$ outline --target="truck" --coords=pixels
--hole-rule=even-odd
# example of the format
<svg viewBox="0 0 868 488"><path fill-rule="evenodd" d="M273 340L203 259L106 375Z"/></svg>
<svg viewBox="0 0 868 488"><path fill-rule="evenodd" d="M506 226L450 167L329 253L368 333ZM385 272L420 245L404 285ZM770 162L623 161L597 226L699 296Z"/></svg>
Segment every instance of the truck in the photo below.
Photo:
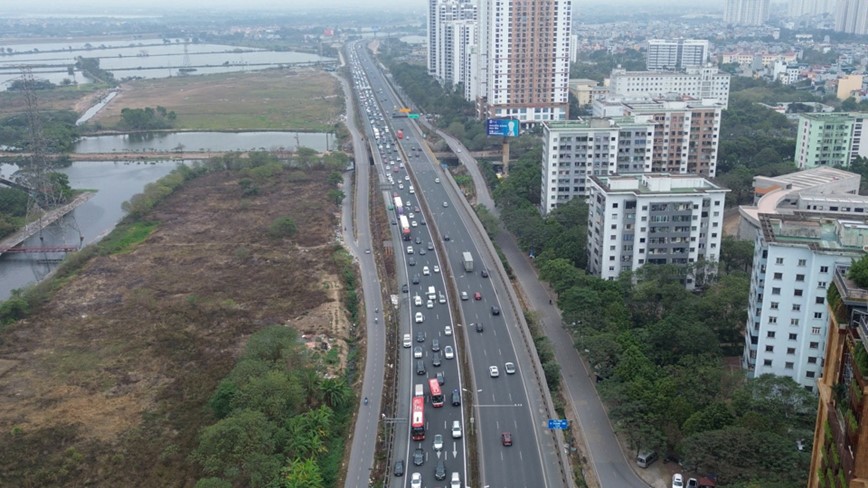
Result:
<svg viewBox="0 0 868 488"><path fill-rule="evenodd" d="M424 385L422 384L416 384L415 386L414 393L414 397L419 397L424 396Z"/></svg>
<svg viewBox="0 0 868 488"><path fill-rule="evenodd" d="M400 139L398 140L403 139L404 134L402 130L400 129L399 128L396 132L397 138Z"/></svg>
<svg viewBox="0 0 868 488"><path fill-rule="evenodd" d="M429 300L435 300L437 299L437 295L436 290L434 286L429 286L428 289L427 295Z"/></svg>
<svg viewBox="0 0 868 488"><path fill-rule="evenodd" d="M402 237L403 241L410 241L411 237L411 231L409 222L406 215L400 215L399 219L400 221L400 225Z"/></svg>
<svg viewBox="0 0 868 488"><path fill-rule="evenodd" d="M473 258L471 252L463 252L463 266L466 272L472 272L474 268Z"/></svg>
<svg viewBox="0 0 868 488"><path fill-rule="evenodd" d="M403 203L401 198L396 196L395 198L394 196L394 202L395 210L399 216L403 214L404 212Z"/></svg>

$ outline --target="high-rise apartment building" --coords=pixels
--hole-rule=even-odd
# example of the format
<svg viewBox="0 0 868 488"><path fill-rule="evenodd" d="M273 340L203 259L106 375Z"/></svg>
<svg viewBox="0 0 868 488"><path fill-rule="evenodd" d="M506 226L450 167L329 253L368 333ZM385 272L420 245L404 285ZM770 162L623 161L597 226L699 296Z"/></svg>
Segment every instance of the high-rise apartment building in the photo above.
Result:
<svg viewBox="0 0 868 488"><path fill-rule="evenodd" d="M652 39L647 41L646 62L646 69L654 71L661 70L676 70L691 67L702 67L708 62L709 50L709 40L679 39L674 40Z"/></svg>
<svg viewBox="0 0 868 488"><path fill-rule="evenodd" d="M437 11L437 6L440 0L428 0L427 34L427 68L430 75L435 75L437 53L437 27L436 25L438 16Z"/></svg>
<svg viewBox="0 0 868 488"><path fill-rule="evenodd" d="M691 67L682 72L654 71L629 71L619 68L614 69L611 73L609 81L609 96L615 98L659 98L675 94L701 100L706 99L712 99L722 104L723 109L728 108L731 75L714 67Z"/></svg>
<svg viewBox="0 0 868 488"><path fill-rule="evenodd" d="M837 0L789 0L788 7L788 16L793 17L812 16L833 13L835 10Z"/></svg>
<svg viewBox="0 0 868 488"><path fill-rule="evenodd" d="M586 196L591 176L608 176L618 174L651 172L652 148L654 125L647 117L616 117L612 118L594 118L576 121L547 122L543 124L543 144L541 190L541 207L545 214L574 198Z"/></svg>
<svg viewBox="0 0 868 488"><path fill-rule="evenodd" d="M868 375L865 368L868 356L868 289L859 286L847 277L847 266L837 266L834 271L833 280L826 296L829 319L822 375L817 384L819 399L808 484L808 488L822 488L832 486L853 487L868 486Z"/></svg>
<svg viewBox="0 0 868 488"><path fill-rule="evenodd" d="M716 100L652 100L644 99L635 101L599 100L593 102L593 116L648 116L655 125L653 139L653 150L651 171L675 174L696 174L715 178L721 117L723 105Z"/></svg>
<svg viewBox="0 0 868 488"><path fill-rule="evenodd" d="M802 215L760 214L760 231L756 236L742 364L752 377L770 374L790 377L807 389L813 390L822 371L829 321L827 302L827 291L833 280L836 267L849 265L853 259L862 256L868 237L868 218L861 218L824 215Z"/></svg>
<svg viewBox="0 0 868 488"><path fill-rule="evenodd" d="M571 0L479 0L480 25L478 51L473 54L473 65L476 73L472 80L476 85L468 91L477 95L479 116L513 118L525 123L534 123L567 119L571 17Z"/></svg>
<svg viewBox="0 0 868 488"><path fill-rule="evenodd" d="M868 34L868 0L838 0L835 12L835 30L841 32L862 35Z"/></svg>
<svg viewBox="0 0 868 488"><path fill-rule="evenodd" d="M606 280L615 280L621 272L635 270L646 264L669 264L686 265L703 262L712 265L707 271L714 272L714 265L718 261L722 236L725 194L729 191L699 176L681 176L644 174L624 176L591 176L589 188L588 265L589 272ZM695 284L695 278L690 276L686 284L691 289Z"/></svg>
<svg viewBox="0 0 868 488"><path fill-rule="evenodd" d="M769 19L769 8L770 0L725 0L724 9L724 22L729 24L758 26L763 24Z"/></svg>
<svg viewBox="0 0 868 488"><path fill-rule="evenodd" d="M469 65L471 48L476 44L477 24L477 8L473 3L462 0L440 0L437 4L437 15L435 25L435 54L434 75L440 82L455 85L462 83L466 84L470 82L470 72Z"/></svg>
<svg viewBox="0 0 868 488"><path fill-rule="evenodd" d="M866 128L867 113L810 113L800 115L797 136L795 156L795 163L801 169L823 166L833 166L848 167L858 157L868 157L868 143L862 144L863 133Z"/></svg>

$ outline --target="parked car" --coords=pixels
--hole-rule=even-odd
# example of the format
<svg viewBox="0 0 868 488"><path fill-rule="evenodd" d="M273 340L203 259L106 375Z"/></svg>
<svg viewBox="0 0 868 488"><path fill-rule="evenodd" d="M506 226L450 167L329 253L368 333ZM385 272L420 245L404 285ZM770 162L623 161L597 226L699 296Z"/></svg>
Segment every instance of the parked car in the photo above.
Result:
<svg viewBox="0 0 868 488"><path fill-rule="evenodd" d="M674 488L682 488L684 487L683 478L681 474L679 473L675 473L672 477L672 483L671 487Z"/></svg>

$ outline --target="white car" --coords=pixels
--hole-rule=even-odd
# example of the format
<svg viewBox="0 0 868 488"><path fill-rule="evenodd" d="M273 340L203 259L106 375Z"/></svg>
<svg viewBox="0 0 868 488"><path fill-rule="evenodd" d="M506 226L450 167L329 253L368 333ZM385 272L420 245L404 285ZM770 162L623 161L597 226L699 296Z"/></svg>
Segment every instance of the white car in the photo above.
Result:
<svg viewBox="0 0 868 488"><path fill-rule="evenodd" d="M403 190L404 188L403 182L402 184L401 182L398 186L400 190Z"/></svg>
<svg viewBox="0 0 868 488"><path fill-rule="evenodd" d="M505 372L508 374L514 374L516 371L515 364L512 362L506 362L505 365Z"/></svg>
<svg viewBox="0 0 868 488"><path fill-rule="evenodd" d="M453 335L452 334L452 328L450 325L446 325L444 328L444 335L449 336Z"/></svg>
<svg viewBox="0 0 868 488"><path fill-rule="evenodd" d="M411 488L420 488L422 487L422 483L421 474L417 472L413 472L411 476Z"/></svg>
<svg viewBox="0 0 868 488"><path fill-rule="evenodd" d="M414 305L418 307L418 306L422 306L422 300L421 296L417 295L415 295L414 298Z"/></svg>
<svg viewBox="0 0 868 488"><path fill-rule="evenodd" d="M433 446L435 451L441 451L443 448L443 436L440 434L436 434L434 437Z"/></svg>
<svg viewBox="0 0 868 488"><path fill-rule="evenodd" d="M433 267L433 271L436 273L439 273L440 271L440 267L438 265L434 265Z"/></svg>
<svg viewBox="0 0 868 488"><path fill-rule="evenodd" d="M682 475L679 473L675 473L672 478L672 488L683 488L684 484Z"/></svg>
<svg viewBox="0 0 868 488"><path fill-rule="evenodd" d="M452 475L450 484L450 488L462 488L460 480L460 476L458 472L453 472Z"/></svg>
<svg viewBox="0 0 868 488"><path fill-rule="evenodd" d="M424 317L422 313L421 312L417 312L415 315L415 322L417 323L421 323L424 321Z"/></svg>
<svg viewBox="0 0 868 488"><path fill-rule="evenodd" d="M408 218L412 220L413 219L415 218L415 214L412 212L411 211L408 215Z"/></svg>
<svg viewBox="0 0 868 488"><path fill-rule="evenodd" d="M465 290L460 293L460 297L462 301L467 301L469 298L468 294Z"/></svg>
<svg viewBox="0 0 868 488"><path fill-rule="evenodd" d="M431 309L434 307L434 303L433 300L428 300L426 304L426 308Z"/></svg>
<svg viewBox="0 0 868 488"><path fill-rule="evenodd" d="M423 356L423 352L422 347L418 346L417 345L414 349L414 358L417 359L421 359Z"/></svg>
<svg viewBox="0 0 868 488"><path fill-rule="evenodd" d="M493 378L499 377L499 371L497 366L490 366L489 369L490 376Z"/></svg>
<svg viewBox="0 0 868 488"><path fill-rule="evenodd" d="M454 420L451 429L452 437L458 439L456 438L461 438L462 436L461 424L459 420Z"/></svg>
<svg viewBox="0 0 868 488"><path fill-rule="evenodd" d="M442 205L445 208L449 206L448 202L444 201Z"/></svg>
<svg viewBox="0 0 868 488"><path fill-rule="evenodd" d="M430 275L430 270L428 266L424 266L422 271L423 273L423 275L428 276Z"/></svg>
<svg viewBox="0 0 868 488"><path fill-rule="evenodd" d="M417 227L418 225L416 221L414 220L412 221L411 222L411 227Z"/></svg>
<svg viewBox="0 0 868 488"><path fill-rule="evenodd" d="M454 359L454 351L452 347L452 346L447 345L444 349L444 357L447 359Z"/></svg>
<svg viewBox="0 0 868 488"><path fill-rule="evenodd" d="M409 255L414 254L414 250L413 246L407 246L407 254Z"/></svg>
<svg viewBox="0 0 868 488"><path fill-rule="evenodd" d="M406 348L410 348L412 344L411 335L409 334L404 334L403 337L403 347Z"/></svg>
<svg viewBox="0 0 868 488"><path fill-rule="evenodd" d="M438 184L440 183L440 179L439 177L434 179L435 183L439 183Z"/></svg>
<svg viewBox="0 0 868 488"><path fill-rule="evenodd" d="M404 179L405 181L409 181L409 179L410 179L408 175L405 175Z"/></svg>

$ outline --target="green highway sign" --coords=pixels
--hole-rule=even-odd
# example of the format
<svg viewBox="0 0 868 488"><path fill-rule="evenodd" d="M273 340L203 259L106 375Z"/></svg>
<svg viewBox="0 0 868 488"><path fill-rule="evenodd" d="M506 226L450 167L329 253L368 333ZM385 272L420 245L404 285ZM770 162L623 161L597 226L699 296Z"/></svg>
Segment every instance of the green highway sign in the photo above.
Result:
<svg viewBox="0 0 868 488"><path fill-rule="evenodd" d="M419 118L419 114L417 113L409 113L408 116L408 118L413 119L417 119Z"/></svg>

